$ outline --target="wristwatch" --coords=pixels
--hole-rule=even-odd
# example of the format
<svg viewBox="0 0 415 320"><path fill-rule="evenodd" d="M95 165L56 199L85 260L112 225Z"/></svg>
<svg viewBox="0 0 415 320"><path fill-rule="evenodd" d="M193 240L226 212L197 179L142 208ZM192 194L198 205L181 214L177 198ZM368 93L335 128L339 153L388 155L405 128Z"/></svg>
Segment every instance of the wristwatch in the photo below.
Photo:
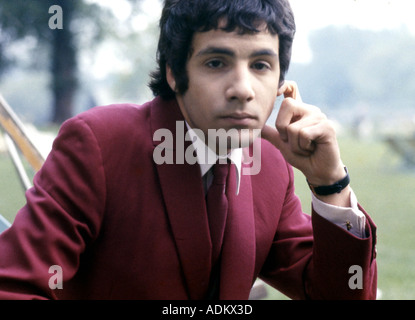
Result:
<svg viewBox="0 0 415 320"><path fill-rule="evenodd" d="M307 182L312 192L316 195L318 195L325 196L334 194L339 193L344 189L350 184L350 177L348 171L346 167L344 167L346 174L346 176L342 179L331 185L325 186L315 186L311 184L310 184L307 179Z"/></svg>

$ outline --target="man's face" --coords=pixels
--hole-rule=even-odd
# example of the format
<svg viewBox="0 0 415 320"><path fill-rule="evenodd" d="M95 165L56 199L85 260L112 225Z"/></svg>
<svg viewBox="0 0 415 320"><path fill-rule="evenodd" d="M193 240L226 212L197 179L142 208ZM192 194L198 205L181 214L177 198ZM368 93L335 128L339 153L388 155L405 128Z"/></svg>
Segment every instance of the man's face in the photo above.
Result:
<svg viewBox="0 0 415 320"><path fill-rule="evenodd" d="M240 147L245 147L251 144L256 137L253 133L252 129L262 129L273 108L277 94L279 83L280 73L278 52L279 48L278 35L273 36L265 29L258 33L241 35L236 32L228 32L217 30L195 34L191 51L191 55L187 63L187 70L189 81L189 87L185 94L176 96L185 119L192 128L201 129L208 139L217 139L208 135L208 129L223 129L228 130L233 129L232 138L237 140ZM169 69L168 71L168 79L170 86L175 87L175 82Z"/></svg>

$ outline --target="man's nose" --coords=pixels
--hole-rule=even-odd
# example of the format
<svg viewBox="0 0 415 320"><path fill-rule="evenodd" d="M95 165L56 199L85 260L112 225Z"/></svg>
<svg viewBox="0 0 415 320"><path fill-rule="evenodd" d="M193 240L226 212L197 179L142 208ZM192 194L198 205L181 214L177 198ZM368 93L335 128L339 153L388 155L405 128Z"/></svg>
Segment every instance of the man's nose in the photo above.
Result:
<svg viewBox="0 0 415 320"><path fill-rule="evenodd" d="M248 67L239 66L235 68L231 74L228 80L228 87L226 91L226 97L229 101L233 100L237 100L241 102L248 102L252 101L255 97L255 93L253 89L253 80L252 75Z"/></svg>

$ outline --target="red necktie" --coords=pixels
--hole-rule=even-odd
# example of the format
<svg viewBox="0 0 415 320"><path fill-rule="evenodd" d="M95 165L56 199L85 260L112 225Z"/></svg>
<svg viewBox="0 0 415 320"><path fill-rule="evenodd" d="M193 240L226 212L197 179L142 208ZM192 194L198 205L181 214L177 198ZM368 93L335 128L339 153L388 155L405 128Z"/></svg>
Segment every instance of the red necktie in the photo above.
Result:
<svg viewBox="0 0 415 320"><path fill-rule="evenodd" d="M224 164L216 163L213 168L213 172L214 176L212 184L209 189L207 195L207 208L209 223L212 245L212 267L216 264L220 255L223 239L225 227L228 208L228 201L225 192L226 184L229 168L229 163Z"/></svg>

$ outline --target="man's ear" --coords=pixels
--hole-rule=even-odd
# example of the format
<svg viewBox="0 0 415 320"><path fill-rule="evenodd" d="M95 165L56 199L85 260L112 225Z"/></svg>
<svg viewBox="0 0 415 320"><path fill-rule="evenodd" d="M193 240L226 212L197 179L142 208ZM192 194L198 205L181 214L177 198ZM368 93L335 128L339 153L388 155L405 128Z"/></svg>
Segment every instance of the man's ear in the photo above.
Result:
<svg viewBox="0 0 415 320"><path fill-rule="evenodd" d="M174 77L173 73L170 67L166 63L166 78L169 85L171 89L175 92L177 92L176 87L176 81Z"/></svg>

